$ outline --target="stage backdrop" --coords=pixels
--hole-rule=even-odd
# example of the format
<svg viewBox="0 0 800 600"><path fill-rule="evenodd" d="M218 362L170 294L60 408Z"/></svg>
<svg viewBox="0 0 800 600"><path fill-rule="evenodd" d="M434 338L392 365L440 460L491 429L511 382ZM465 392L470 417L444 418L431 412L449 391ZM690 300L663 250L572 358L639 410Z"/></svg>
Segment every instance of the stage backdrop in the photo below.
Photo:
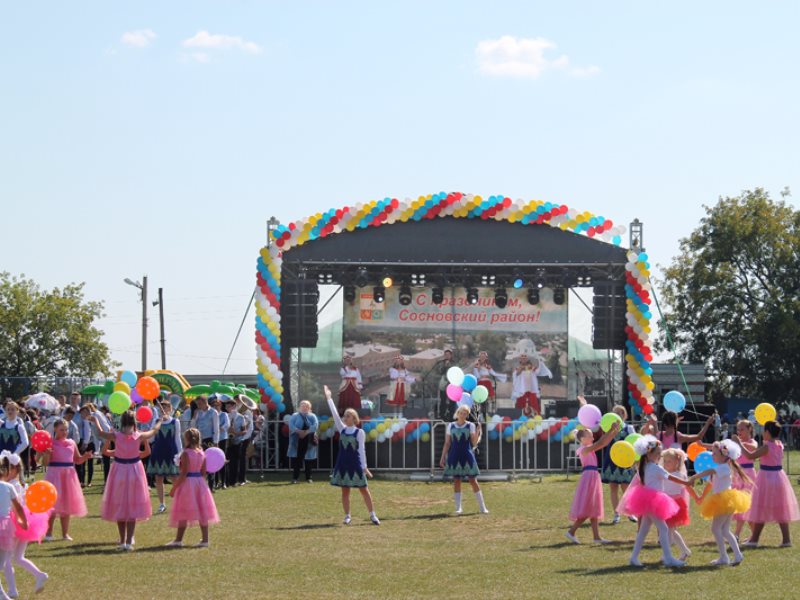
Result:
<svg viewBox="0 0 800 600"><path fill-rule="evenodd" d="M521 353L542 360L553 374L553 379L541 378L540 383L543 399L566 399L568 343L568 309L566 303L560 306L553 303L551 290L546 288L540 291L540 304L533 306L527 301L527 289L509 289L507 307L501 310L494 305L494 290L480 288L479 302L474 305L467 304L465 288L446 290L443 305L433 305L430 288L414 288L412 304L401 306L398 297L399 290L396 286L386 290L385 303L374 303L371 288L360 289L354 304L344 303L343 345L346 353L351 355L361 370L364 381L364 396L374 398L388 392L388 372L398 354L404 355L406 366L417 379L411 394L420 397L432 398L438 394L438 375L431 370L442 357L445 348L454 349L456 363L470 373L480 351L487 351L495 371L508 374L508 383L498 385L497 394L500 407L510 406L511 388L511 373Z"/></svg>

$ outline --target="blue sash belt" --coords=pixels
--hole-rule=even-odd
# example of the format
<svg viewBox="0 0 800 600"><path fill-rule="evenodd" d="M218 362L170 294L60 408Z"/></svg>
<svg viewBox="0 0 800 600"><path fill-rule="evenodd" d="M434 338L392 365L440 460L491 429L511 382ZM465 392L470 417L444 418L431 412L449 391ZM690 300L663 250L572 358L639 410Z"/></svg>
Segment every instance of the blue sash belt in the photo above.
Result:
<svg viewBox="0 0 800 600"><path fill-rule="evenodd" d="M753 469L754 467L754 463L743 463L739 465L741 466L740 467L744 469Z"/></svg>
<svg viewBox="0 0 800 600"><path fill-rule="evenodd" d="M137 457L138 458L123 459L125 458L115 458L114 461L120 464L134 464L139 463L141 459Z"/></svg>
<svg viewBox="0 0 800 600"><path fill-rule="evenodd" d="M186 475L187 478L194 478L194 477L198 478L202 477L202 473L200 472L188 472Z"/></svg>
<svg viewBox="0 0 800 600"><path fill-rule="evenodd" d="M599 467L597 466L585 466L582 468L582 472L593 471L599 471Z"/></svg>
<svg viewBox="0 0 800 600"><path fill-rule="evenodd" d="M75 463L69 462L51 462L47 465L50 467L73 467Z"/></svg>
<svg viewBox="0 0 800 600"><path fill-rule="evenodd" d="M771 466L765 465L761 465L760 469L764 471L779 471L783 470L781 465Z"/></svg>

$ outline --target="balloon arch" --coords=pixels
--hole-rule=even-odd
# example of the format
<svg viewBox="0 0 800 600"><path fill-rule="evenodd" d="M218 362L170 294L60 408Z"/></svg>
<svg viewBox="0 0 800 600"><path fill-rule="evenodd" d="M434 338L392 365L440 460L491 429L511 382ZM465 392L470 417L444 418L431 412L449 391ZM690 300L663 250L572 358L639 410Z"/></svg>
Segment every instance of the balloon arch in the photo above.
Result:
<svg viewBox="0 0 800 600"><path fill-rule="evenodd" d="M478 195L455 192L442 192L404 201L388 198L327 210L273 229L267 246L261 249L257 262L256 331L258 382L262 402L272 411L283 413L286 408L284 401L283 369L289 367L281 364L281 272L283 252L317 240L342 233L412 221L430 220L439 218L492 220L527 225L544 225L581 235L616 246L621 246L625 228L602 216L580 211L567 205L536 200L514 200L502 195L493 195L485 199ZM632 247L628 252L625 269L626 319L625 357L629 403L635 410L650 414L654 409L652 370L651 329L651 291L648 256Z"/></svg>

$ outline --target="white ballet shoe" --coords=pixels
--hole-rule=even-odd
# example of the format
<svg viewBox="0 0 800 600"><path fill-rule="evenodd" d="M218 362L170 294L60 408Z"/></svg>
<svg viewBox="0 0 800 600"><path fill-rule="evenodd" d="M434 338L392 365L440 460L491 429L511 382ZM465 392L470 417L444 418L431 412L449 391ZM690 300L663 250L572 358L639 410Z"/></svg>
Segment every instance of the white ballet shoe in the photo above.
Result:
<svg viewBox="0 0 800 600"><path fill-rule="evenodd" d="M644 566L638 559L634 559L632 557L629 561L629 566L630 566L638 568L642 568Z"/></svg>
<svg viewBox="0 0 800 600"><path fill-rule="evenodd" d="M720 557L711 561L712 562L708 563L714 566L726 566L730 565L730 561L727 557L723 558Z"/></svg>
<svg viewBox="0 0 800 600"><path fill-rule="evenodd" d="M580 544L580 542L575 535L567 531L566 533L565 531L565 536L568 540L574 544Z"/></svg>

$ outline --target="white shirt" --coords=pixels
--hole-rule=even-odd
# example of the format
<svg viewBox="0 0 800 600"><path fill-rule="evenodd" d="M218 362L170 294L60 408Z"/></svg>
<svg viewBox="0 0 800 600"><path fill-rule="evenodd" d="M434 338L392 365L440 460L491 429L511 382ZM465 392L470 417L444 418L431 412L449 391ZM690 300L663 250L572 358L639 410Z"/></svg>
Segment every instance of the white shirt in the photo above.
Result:
<svg viewBox="0 0 800 600"><path fill-rule="evenodd" d="M355 427L346 427L340 417L332 398L328 398L327 400L330 411L334 419L336 428L340 434L343 432L351 435L355 433L358 444L358 450L360 463L362 470L367 470L367 465L365 447L365 434L362 429Z"/></svg>
<svg viewBox="0 0 800 600"><path fill-rule="evenodd" d="M17 500L25 507L25 491L23 487L18 478L16 478L9 482L13 487L17 495Z"/></svg>
<svg viewBox="0 0 800 600"><path fill-rule="evenodd" d="M415 377L409 374L406 369L395 369L393 366L389 371L390 379L393 381L400 380L406 383L410 384L414 383Z"/></svg>
<svg viewBox="0 0 800 600"><path fill-rule="evenodd" d="M462 429L468 426L471 434L475 434L476 430L475 424L471 422L466 422L464 426L460 427L456 422L448 422L446 429L446 435L449 436L451 435L451 429L455 428L458 429Z"/></svg>
<svg viewBox="0 0 800 600"><path fill-rule="evenodd" d="M493 377L499 381L504 383L507 379L507 374L498 373L492 368L488 368L482 365L482 366L473 368L473 374L478 380L485 379L483 380Z"/></svg>
<svg viewBox="0 0 800 600"><path fill-rule="evenodd" d="M11 509L12 504L12 500L17 499L17 493L12 484L4 481L0 481L0 514L4 515L8 515Z"/></svg>
<svg viewBox="0 0 800 600"><path fill-rule="evenodd" d="M644 485L654 490L664 492L665 481L668 480L669 474L665 469L656 463L650 462L646 465L645 470Z"/></svg>
<svg viewBox="0 0 800 600"><path fill-rule="evenodd" d="M541 394L538 382L538 377L546 377L551 378L552 374L542 361L539 361L539 365L537 369L533 370L523 369L520 373L515 369L513 373L513 384L512 399L516 400L518 398L529 392L537 395Z"/></svg>
<svg viewBox="0 0 800 600"><path fill-rule="evenodd" d="M716 494L731 488L732 484L731 469L729 464L726 462L724 463L715 465L714 469L715 473L712 477L712 491Z"/></svg>
<svg viewBox="0 0 800 600"><path fill-rule="evenodd" d="M357 368L345 367L340 368L340 374L343 379L355 379L357 391L362 389L362 378L360 372Z"/></svg>
<svg viewBox="0 0 800 600"><path fill-rule="evenodd" d="M672 496L677 496L682 495L683 491L687 488L684 486L668 479L663 482L663 490L667 495ZM686 481L687 477L680 471L676 471L668 474L672 476Z"/></svg>

